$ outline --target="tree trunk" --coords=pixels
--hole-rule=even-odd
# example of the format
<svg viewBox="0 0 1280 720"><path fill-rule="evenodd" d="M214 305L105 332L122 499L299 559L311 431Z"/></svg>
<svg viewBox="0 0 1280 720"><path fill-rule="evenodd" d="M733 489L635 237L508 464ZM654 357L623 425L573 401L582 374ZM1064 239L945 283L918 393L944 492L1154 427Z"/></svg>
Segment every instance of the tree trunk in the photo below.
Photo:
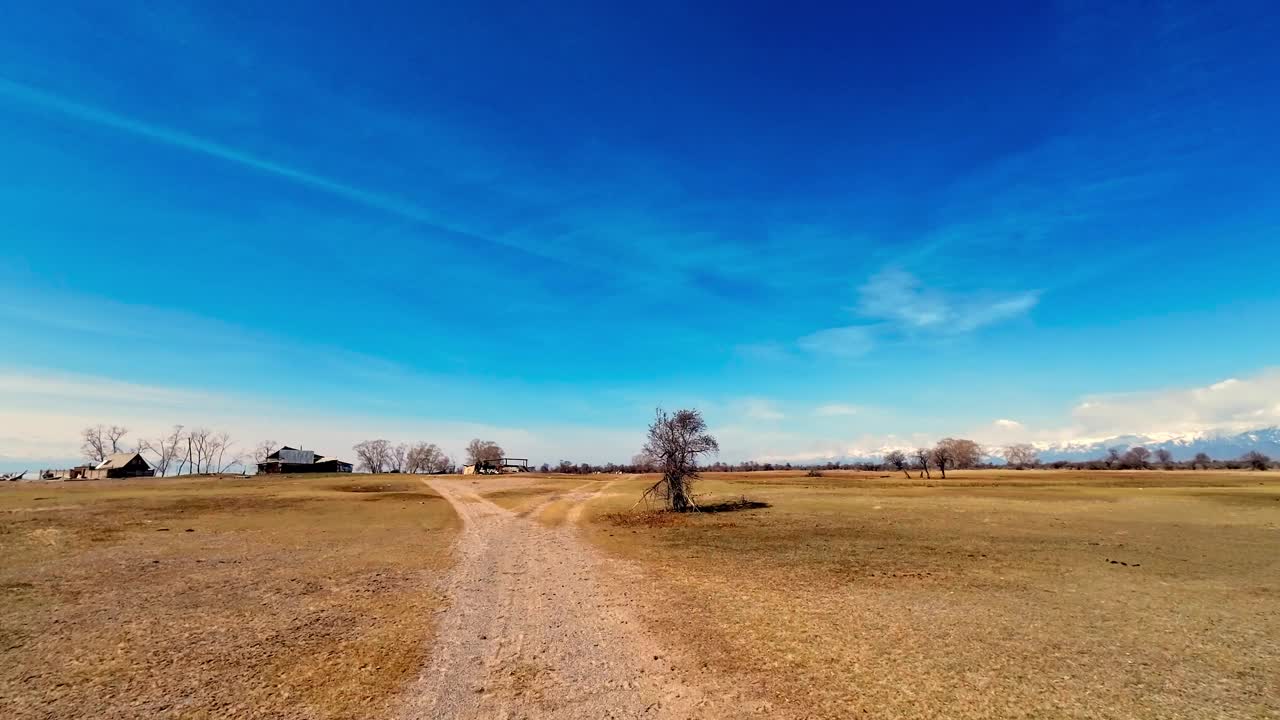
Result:
<svg viewBox="0 0 1280 720"><path fill-rule="evenodd" d="M688 495L688 488L685 478L671 475L667 475L667 482L671 508L676 512L687 512L692 509L693 504Z"/></svg>

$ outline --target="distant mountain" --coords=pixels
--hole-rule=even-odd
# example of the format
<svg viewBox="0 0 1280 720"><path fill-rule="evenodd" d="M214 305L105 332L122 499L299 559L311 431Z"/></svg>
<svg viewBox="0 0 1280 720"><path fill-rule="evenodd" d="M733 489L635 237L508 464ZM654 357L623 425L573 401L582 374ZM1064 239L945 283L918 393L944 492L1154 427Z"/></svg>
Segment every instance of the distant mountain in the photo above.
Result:
<svg viewBox="0 0 1280 720"><path fill-rule="evenodd" d="M1189 460L1202 451L1214 459L1235 459L1252 450L1256 450L1272 457L1280 457L1280 427L1274 426L1241 432L1213 431L1183 435L1155 437L1136 435L1118 436L1095 442L1087 443L1042 444L1037 446L1042 461L1051 462L1055 460L1080 461L1104 457L1108 448L1143 446L1151 450L1168 449L1176 460Z"/></svg>
<svg viewBox="0 0 1280 720"><path fill-rule="evenodd" d="M1061 460L1076 462L1105 458L1108 448L1117 447L1124 449L1141 445L1153 451L1163 448L1169 450L1176 461L1189 460L1202 451L1215 460L1237 459L1252 449L1280 460L1280 425L1241 432L1215 431L1178 435L1165 434L1160 436L1124 435L1090 442L1034 443L1042 462ZM810 460L789 458L795 464L835 462L879 462L887 452L897 449L909 452L912 448L893 445L877 448L866 448L838 458L816 456ZM998 463L1001 447L989 445L988 449Z"/></svg>

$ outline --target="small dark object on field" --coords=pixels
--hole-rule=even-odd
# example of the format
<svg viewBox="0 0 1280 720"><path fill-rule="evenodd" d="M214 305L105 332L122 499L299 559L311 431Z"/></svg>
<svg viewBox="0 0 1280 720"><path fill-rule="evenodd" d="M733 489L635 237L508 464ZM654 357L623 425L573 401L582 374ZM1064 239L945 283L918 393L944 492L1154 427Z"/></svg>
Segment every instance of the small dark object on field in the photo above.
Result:
<svg viewBox="0 0 1280 720"><path fill-rule="evenodd" d="M772 507L769 503L761 501L751 500L744 497L739 499L720 502L698 506L698 511L705 513L731 512L736 511L765 508Z"/></svg>
<svg viewBox="0 0 1280 720"><path fill-rule="evenodd" d="M679 523L686 514L664 509L656 510L611 513L603 516L605 520L616 526L628 526L665 527ZM742 498L707 504L700 504L692 515L699 513L717 513L766 508L771 507L770 503Z"/></svg>
<svg viewBox="0 0 1280 720"><path fill-rule="evenodd" d="M190 528L188 528L184 531L189 533L194 532L194 529Z"/></svg>
<svg viewBox="0 0 1280 720"><path fill-rule="evenodd" d="M1123 561L1114 560L1110 559L1106 559L1107 562L1111 564L1116 564L1127 567L1138 567L1142 566L1138 563L1131 564Z"/></svg>
<svg viewBox="0 0 1280 720"><path fill-rule="evenodd" d="M823 473L819 470L815 469L811 469L806 473L806 477L823 477Z"/></svg>

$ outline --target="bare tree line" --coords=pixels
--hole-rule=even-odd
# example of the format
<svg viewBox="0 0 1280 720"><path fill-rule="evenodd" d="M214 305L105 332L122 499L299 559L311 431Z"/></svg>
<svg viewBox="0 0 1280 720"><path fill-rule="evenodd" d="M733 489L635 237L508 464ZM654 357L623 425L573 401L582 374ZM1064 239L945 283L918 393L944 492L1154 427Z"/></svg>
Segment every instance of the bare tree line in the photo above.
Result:
<svg viewBox="0 0 1280 720"><path fill-rule="evenodd" d="M391 473L434 474L452 472L456 469L451 459L435 443L423 442L393 444L385 439L365 440L353 446L359 468L367 472L376 474Z"/></svg>
<svg viewBox="0 0 1280 720"><path fill-rule="evenodd" d="M176 425L168 432L157 437L139 438L135 444L129 445L126 441L129 431L125 426L101 424L84 428L81 432L81 453L86 460L94 464L100 463L113 454L125 452L140 452L152 465L158 476L166 476L174 469L174 475L224 473L245 462L245 456L237 450L230 433L202 427L189 429L182 425Z"/></svg>
<svg viewBox="0 0 1280 720"><path fill-rule="evenodd" d="M260 441L250 452L238 451L230 433L203 427L189 429L181 424L158 436L138 439L133 445L128 442L129 428L114 424L99 424L81 429L81 453L87 461L97 464L116 452L141 452L152 465L158 476L225 473L238 465L263 461L280 446L273 440ZM1202 452L1188 461L1175 461L1167 448L1110 447L1103 457L1091 460L1042 462L1034 445L1019 442L990 453L1005 460L1005 467L1092 470L1196 469L1267 469L1276 464L1270 457L1254 449L1237 459L1217 460ZM935 471L944 479L948 470L997 466L983 460L989 453L974 441L961 438L944 438L931 447L886 452L881 463L867 462L800 464L749 461L735 464L716 462L702 469L711 472L742 472L807 469L891 470L930 479ZM456 464L436 443L424 442L394 444L384 439L366 440L353 447L360 470L372 473L396 473L433 474L457 472ZM538 471L572 474L611 473L644 473L664 471L664 463L647 453L648 447L625 463L596 464L561 460L557 464L542 463ZM506 451L492 440L472 439L465 450L467 464L500 460Z"/></svg>

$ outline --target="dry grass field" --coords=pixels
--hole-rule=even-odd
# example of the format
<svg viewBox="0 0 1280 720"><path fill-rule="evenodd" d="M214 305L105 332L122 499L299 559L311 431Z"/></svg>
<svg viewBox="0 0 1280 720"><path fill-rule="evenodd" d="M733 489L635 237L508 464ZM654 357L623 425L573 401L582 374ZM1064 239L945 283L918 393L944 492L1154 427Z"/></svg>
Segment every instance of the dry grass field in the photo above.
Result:
<svg viewBox="0 0 1280 720"><path fill-rule="evenodd" d="M926 481L878 472L710 474L697 486L702 504L748 497L768 507L680 516L631 510L650 477L532 475L449 479L515 515L472 530L515 533L494 558L522 558L531 537L554 545L579 534L610 557L628 560L625 585L542 586L541 596L577 593L601 608L637 607L648 635L671 654L662 666L708 695L741 688L758 716L808 718L1278 718L1280 708L1280 473L1106 473L974 471ZM339 476L0 485L0 718L395 718L405 691L429 659L444 577L461 521L449 504L414 476ZM534 575L559 583L581 583L560 561L499 575L514 594L535 595ZM462 640L522 644L522 638L471 638L463 624ZM571 624L581 611L568 609L553 622Z"/></svg>
<svg viewBox="0 0 1280 720"><path fill-rule="evenodd" d="M1280 718L1280 473L1167 473L973 472L925 482L882 473L829 473L814 479L795 473L712 474L698 485L704 502L744 496L771 504L771 508L689 516L623 516L650 478L614 480L589 504L588 535L607 551L639 562L648 580L644 594L650 628L694 666L755 688L782 715L833 718Z"/></svg>
<svg viewBox="0 0 1280 720"><path fill-rule="evenodd" d="M0 487L0 717L7 718L381 718L428 654L434 612L443 604L434 584L447 567L458 520L445 502L412 476L387 480L347 475L230 479L104 481L48 484L24 483Z"/></svg>

